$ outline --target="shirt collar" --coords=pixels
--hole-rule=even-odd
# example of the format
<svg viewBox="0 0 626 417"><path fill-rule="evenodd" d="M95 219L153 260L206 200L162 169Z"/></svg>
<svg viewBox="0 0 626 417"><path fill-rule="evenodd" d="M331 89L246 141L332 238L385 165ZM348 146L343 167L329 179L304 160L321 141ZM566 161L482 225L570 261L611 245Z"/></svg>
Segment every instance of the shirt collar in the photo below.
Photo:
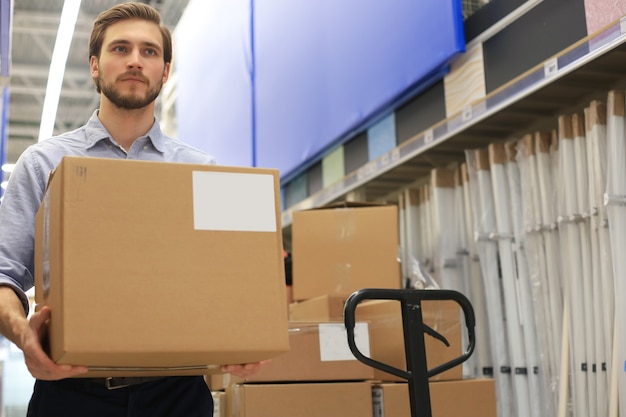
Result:
<svg viewBox="0 0 626 417"><path fill-rule="evenodd" d="M98 117L98 110L95 110L85 126L85 130L88 143L88 149L94 146L99 142L103 140L108 139L114 142L114 141L110 134L106 129ZM159 152L163 152L166 148L165 145L166 137L161 130L158 122L156 118L151 128L144 137L151 141L153 145Z"/></svg>

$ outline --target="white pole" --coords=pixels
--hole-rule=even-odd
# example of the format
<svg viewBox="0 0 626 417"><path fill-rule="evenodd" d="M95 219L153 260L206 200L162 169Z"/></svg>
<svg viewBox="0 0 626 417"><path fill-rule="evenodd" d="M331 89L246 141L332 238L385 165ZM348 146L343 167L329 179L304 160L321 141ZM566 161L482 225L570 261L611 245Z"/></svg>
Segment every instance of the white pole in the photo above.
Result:
<svg viewBox="0 0 626 417"><path fill-rule="evenodd" d="M399 249L399 254L401 261L401 274L402 286L405 287L405 281L408 276L407 272L408 270L408 252L407 233L408 229L407 222L407 204L404 193L402 190L398 195L398 215Z"/></svg>
<svg viewBox="0 0 626 417"><path fill-rule="evenodd" d="M431 170L430 183L432 194L433 219L434 257L435 274L439 277L441 288L450 289L467 294L460 269L460 265L457 259L459 219L456 212L457 208L455 200L455 179L453 170L436 168ZM463 374L465 378L471 377L473 373L471 368L473 364L470 360L463 363ZM467 340L466 330L463 325L462 333L464 344ZM464 349L468 346L463 345Z"/></svg>
<svg viewBox="0 0 626 417"><path fill-rule="evenodd" d="M599 173L597 155L597 129L599 118L598 107L591 104L585 110L585 139L587 160L588 204L582 209L589 214L588 218L591 248L591 254L593 294L592 306L595 320L594 329L596 337L594 339L595 345L594 370L596 378L596 389L597 403L596 415L600 417L608 415L608 392L609 382L606 370L608 345L612 339L611 333L607 333L607 324L612 327L612 319L607 323L608 317L605 315L604 300L605 291L603 287L606 281L603 277L602 260L600 252L600 234L603 227L599 213L599 206L601 202L599 189L603 189L601 179L597 178Z"/></svg>
<svg viewBox="0 0 626 417"><path fill-rule="evenodd" d="M614 361L617 365L615 371L618 376L616 381L618 395L619 415L626 416L626 381L624 367L626 357L625 346L625 325L626 305L621 298L626 290L626 257L623 252L626 247L626 214L624 206L626 205L626 160L625 95L623 91L611 91L608 96L607 107L607 182L605 198L609 227L612 254L615 302L616 349L613 351ZM616 390L612 385L610 392Z"/></svg>
<svg viewBox="0 0 626 417"><path fill-rule="evenodd" d="M469 264L469 279L470 293L468 297L472 303L476 318L476 351L478 374L484 377L493 378L494 374L494 365L491 348L485 295L485 291L479 259L474 238L475 234L473 208L474 205L471 200L473 194L476 197L477 193L471 191L472 185L469 180L469 176L466 163L461 164L461 177L464 207L465 223L466 231L465 236L468 252L467 257Z"/></svg>
<svg viewBox="0 0 626 417"><path fill-rule="evenodd" d="M513 247L517 270L517 283L520 305L520 315L525 346L528 371L529 395L534 401L530 401L530 412L533 417L544 417L548 411L546 387L544 379L546 372L544 367L540 363L535 312L537 310L533 301L531 283L529 273L524 224L520 173L517 158L518 153L517 142L509 142L505 145L506 155L505 167L510 200L510 213L513 235ZM538 309L543 310L543 305Z"/></svg>
<svg viewBox="0 0 626 417"><path fill-rule="evenodd" d="M583 288L583 263L581 259L581 238L578 225L574 222L578 221L577 210L575 143L574 145L571 116L559 116L559 178L561 194L560 200L559 231L561 239L563 253L562 260L563 264L565 297L568 299L570 327L570 344L572 355L572 365L574 404L574 417L585 417L590 416L589 411L587 370L586 333L586 315Z"/></svg>
<svg viewBox="0 0 626 417"><path fill-rule="evenodd" d="M589 416L599 416L597 400L598 381L596 367L596 341L602 341L604 336L598 331L602 329L601 321L596 320L594 305L594 279L592 261L591 231L589 221L589 186L586 145L584 114L576 113L571 116L574 148L576 202L575 211L580 239L580 250L581 268L580 275L582 286L582 297L584 309L584 337L587 369L586 373L587 379L587 395ZM606 383L601 388L606 394Z"/></svg>
<svg viewBox="0 0 626 417"><path fill-rule="evenodd" d="M456 252L457 242L455 241L457 225L455 213L454 192L454 172L446 169L433 169L430 173L432 198L433 241L435 274L439 277L441 288L454 290L463 293L464 289L461 283L456 262Z"/></svg>
<svg viewBox="0 0 626 417"><path fill-rule="evenodd" d="M418 241L417 235L421 232L418 225L418 211L417 200L415 196L415 190L408 188L402 192L402 200L404 208L404 235L403 252L404 256L403 261L403 271L405 282L402 284L407 287L413 287L412 264L419 254Z"/></svg>
<svg viewBox="0 0 626 417"><path fill-rule="evenodd" d="M527 254L529 275L534 315L537 328L537 337L541 355L541 375L546 399L543 415L553 415L558 399L556 388L558 384L558 362L560 326L555 327L554 308L552 299L555 295L550 280L556 280L558 289L559 276L549 276L553 265L558 264L557 258L548 251L549 244L554 238L553 228L549 225L555 220L545 222L542 216L541 208L543 196L541 190L538 172L539 166L536 155L534 134L527 134L518 144L518 162L520 175L523 215L524 246ZM561 308L560 289L556 295L559 299L558 307ZM538 133L536 137L545 138L545 134ZM545 148L546 153L549 149L549 137L548 144ZM551 180L551 175L542 175ZM560 319L561 310L557 314Z"/></svg>
<svg viewBox="0 0 626 417"><path fill-rule="evenodd" d="M422 225L421 230L423 235L422 240L422 247L423 251L422 258L422 267L430 274L434 273L433 264L433 230L432 208L431 197L431 192L429 184L424 184L421 188L422 191L421 220ZM441 283L438 281L436 276L433 277L439 287Z"/></svg>
<svg viewBox="0 0 626 417"><path fill-rule="evenodd" d="M517 278L514 263L514 258L512 241L513 233L511 223L507 179L504 165L506 158L504 145L499 143L489 145L490 168L493 191L493 201L496 220L492 230L497 241L501 273L501 281L504 293L504 308L507 321L506 325L513 368L513 389L516 396L517 409L519 417L530 416L530 403L528 373L528 366L526 357L524 336L520 313L520 297L517 286Z"/></svg>
<svg viewBox="0 0 626 417"><path fill-rule="evenodd" d="M540 221L547 262L547 283L550 314L551 330L549 337L551 341L552 352L551 353L552 375L558 375L562 329L563 313L563 302L562 273L561 269L559 240L557 224L557 194L555 187L558 169L558 135L555 131L550 133L539 132L534 135L535 157L530 160L536 160L536 169L530 172L537 177L533 181L540 193Z"/></svg>
<svg viewBox="0 0 626 417"><path fill-rule="evenodd" d="M611 368L609 389L609 417L619 417L618 396L618 374L620 370L620 363L617 354L612 354L612 363L610 367ZM617 335L618 331L617 326L617 320L615 320L614 323L613 352L618 353L618 339Z"/></svg>
<svg viewBox="0 0 626 417"><path fill-rule="evenodd" d="M614 329L614 282L612 266L609 226L606 208L604 204L604 191L606 190L607 176L607 125L606 104L598 100L593 100L590 105L589 112L590 118L589 137L592 143L592 148L594 164L594 173L593 177L595 184L594 188L595 194L594 199L597 213L601 282L602 289L601 302L602 313L604 318L604 332L606 337L605 346L605 361L607 384L611 379L611 361L613 349Z"/></svg>
<svg viewBox="0 0 626 417"><path fill-rule="evenodd" d="M569 398L568 394L570 386L568 376L570 367L569 330L570 329L569 316L567 312L569 309L569 297L565 297L563 304L564 311L562 325L562 335L561 339L562 343L561 348L560 378L559 393L558 417L566 417L570 415L569 408Z"/></svg>
<svg viewBox="0 0 626 417"><path fill-rule="evenodd" d="M492 351L494 359L494 376L500 417L514 416L519 417L513 395L512 385L511 364L505 322L501 285L498 268L497 243L488 237L495 229L492 188L489 167L488 151L484 148L474 152L466 151L467 164L471 183L477 185L471 190L477 194L474 200L477 204L473 209L478 252L484 281L485 297L489 319L489 331L492 341Z"/></svg>

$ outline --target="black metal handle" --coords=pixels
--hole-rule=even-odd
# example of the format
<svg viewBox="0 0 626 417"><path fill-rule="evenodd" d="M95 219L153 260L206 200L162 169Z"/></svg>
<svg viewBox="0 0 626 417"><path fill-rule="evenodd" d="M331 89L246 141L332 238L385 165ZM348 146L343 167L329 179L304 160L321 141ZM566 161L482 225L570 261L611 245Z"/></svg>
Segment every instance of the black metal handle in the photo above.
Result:
<svg viewBox="0 0 626 417"><path fill-rule="evenodd" d="M344 320L347 331L348 343L353 354L358 360L368 365L405 379L410 379L412 374L409 370L402 370L363 355L355 344L354 330L356 321L355 312L359 303L365 300L398 300L404 305L421 305L421 301L428 300L451 300L457 302L462 309L465 319L465 324L467 328L468 344L466 351L460 356L428 371L428 377L432 377L464 362L471 356L475 347L475 317L473 308L470 301L462 293L451 290L427 290L405 289L362 289L353 293L347 300L344 307ZM418 331L423 331L422 326L409 330Z"/></svg>
<svg viewBox="0 0 626 417"><path fill-rule="evenodd" d="M355 357L360 361L370 366L407 380L409 387L410 408L412 417L432 417L429 389L429 378L462 363L470 357L475 347L475 318L473 309L469 300L461 293L451 290L381 289L363 289L355 292L347 300L344 307L344 320L350 349ZM407 370L399 369L366 356L362 354L356 345L354 332L356 320L356 308L360 302L367 299L374 300L398 300L401 304L403 329ZM429 370L427 366L424 336L424 330L431 334L435 332L423 323L421 302L425 300L452 300L457 302L463 309L469 342L465 353L454 359Z"/></svg>

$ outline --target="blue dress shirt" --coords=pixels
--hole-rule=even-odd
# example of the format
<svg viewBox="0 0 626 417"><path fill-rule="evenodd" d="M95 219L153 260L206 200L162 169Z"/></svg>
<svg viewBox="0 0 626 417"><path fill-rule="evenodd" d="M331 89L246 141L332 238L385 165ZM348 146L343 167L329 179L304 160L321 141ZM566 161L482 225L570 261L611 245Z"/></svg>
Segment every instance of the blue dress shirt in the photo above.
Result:
<svg viewBox="0 0 626 417"><path fill-rule="evenodd" d="M189 145L164 135L156 121L146 135L138 137L127 152L113 140L98 118L96 109L86 125L73 131L51 138L29 147L20 157L10 177L0 208L0 286L7 285L14 289L23 304L26 314L30 308L25 292L34 286L34 233L35 217L43 198L49 174L61 161L65 155L126 159L203 164L215 164L214 157Z"/></svg>

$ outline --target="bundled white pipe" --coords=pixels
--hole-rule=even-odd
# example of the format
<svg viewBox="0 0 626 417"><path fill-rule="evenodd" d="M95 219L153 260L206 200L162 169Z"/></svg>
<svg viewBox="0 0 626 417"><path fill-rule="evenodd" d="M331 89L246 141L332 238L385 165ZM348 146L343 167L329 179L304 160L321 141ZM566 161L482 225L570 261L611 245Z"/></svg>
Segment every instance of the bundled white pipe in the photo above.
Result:
<svg viewBox="0 0 626 417"><path fill-rule="evenodd" d="M453 172L454 182L454 217L456 225L454 233L456 247L455 252L461 291L472 303L471 274L471 265L472 261L469 256L469 239L467 233L466 219L465 214L466 210L464 197L463 186L461 179L461 171L460 167L456 167ZM473 355L463 364L463 372L464 378L476 378L480 376L479 368L479 353L475 351ZM468 340L466 333L466 329L463 325L463 337L464 343ZM486 321L481 321L481 327L486 327ZM464 344L464 351L466 347Z"/></svg>
<svg viewBox="0 0 626 417"><path fill-rule="evenodd" d="M610 374L614 328L614 288L609 228L606 207L604 203L604 192L606 188L607 174L607 125L606 104L598 100L594 100L590 104L589 109L588 140L591 144L592 159L594 163L592 179L594 183L594 192L593 199L597 221L598 233L600 271L602 292L600 305L602 309L604 332L607 338L605 344L605 356L607 372L607 381L610 381Z"/></svg>
<svg viewBox="0 0 626 417"><path fill-rule="evenodd" d="M474 151L466 151L467 165L471 183L477 185L470 190L476 195L471 200L476 203L472 209L476 234L476 246L480 261L485 291L485 299L488 313L492 352L494 367L494 377L496 385L496 394L498 405L498 413L500 417L514 416L519 417L513 394L510 356L506 329L501 285L498 267L497 243L488 237L495 229L493 199L488 152L485 148Z"/></svg>
<svg viewBox="0 0 626 417"><path fill-rule="evenodd" d="M558 232L558 244L555 243L555 258L562 262L554 262L550 264L558 264L561 281L562 306L561 317L562 322L560 339L561 343L559 373L558 400L557 413L558 417L566 417L576 415L572 412L573 402L573 386L572 365L573 361L570 346L570 315L569 296L567 296L564 283L565 279L565 270L562 269L563 261L561 257L562 252L567 252L560 245L562 237L558 228L558 214L564 210L564 202L560 192L555 191L550 195L546 195L546 201L552 201L551 205L546 208L548 213L554 216L555 222L554 230ZM542 179L542 184L550 184L551 190L561 190L559 162L560 158L559 149L560 140L558 131L556 129L551 132L548 156L550 176L552 181L544 183ZM539 156L539 145L536 149ZM543 169L539 169L540 174ZM542 195L546 191L542 190Z"/></svg>
<svg viewBox="0 0 626 417"><path fill-rule="evenodd" d="M476 319L476 344L475 353L478 376L493 378L494 372L494 365L490 340L488 320L484 286L479 258L474 238L475 234L473 208L477 203L472 204L472 197L477 198L477 193L471 191L472 184L469 180L469 176L466 163L463 163L460 168L460 175L462 191L464 222L466 231L462 238L461 243L465 242L467 250L467 256L463 257L469 262L469 275L468 279L469 291L468 297L472 303Z"/></svg>
<svg viewBox="0 0 626 417"><path fill-rule="evenodd" d="M455 194L454 172L446 169L432 169L430 177L430 182L433 228L433 249L435 274L439 277L441 288L454 290L465 294L465 289L460 279L459 270L456 264L457 243L455 238L457 237L457 219L455 215L455 204L454 200Z"/></svg>
<svg viewBox="0 0 626 417"><path fill-rule="evenodd" d="M521 305L522 305L520 288L515 267L513 248L513 231L511 219L511 211L508 184L505 166L506 161L505 146L500 143L495 143L488 146L490 163L491 179L493 190L493 201L495 216L495 224L491 224L493 236L497 242L498 252L500 263L501 280L504 294L504 307L507 320L506 327L513 370L513 389L516 396L517 409L519 417L530 416L530 404L528 366L526 356L524 334L522 323Z"/></svg>
<svg viewBox="0 0 626 417"><path fill-rule="evenodd" d="M420 187L420 203L421 243L420 245L422 250L421 256L422 262L421 262L423 269L430 274L434 274L433 259L434 254L433 239L433 222L432 215L431 192L429 184L425 184ZM434 278L440 287L440 282L435 274L432 278Z"/></svg>
<svg viewBox="0 0 626 417"><path fill-rule="evenodd" d="M615 301L615 328L616 348L613 352L616 368L612 371L618 373L617 384L619 411L619 415L626 416L626 374L623 370L626 362L626 304L620 299L626 289L626 257L624 253L626 246L626 158L625 96L623 91L611 91L608 96L607 105L607 181L605 198L609 227L613 269ZM612 382L610 392L614 392L615 388Z"/></svg>
<svg viewBox="0 0 626 417"><path fill-rule="evenodd" d="M543 417L548 410L546 399L546 392L547 386L544 380L545 370L540 360L535 312L536 311L532 295L532 286L530 280L528 262L526 254L526 243L524 225L520 173L517 161L517 142L509 142L505 145L506 155L505 168L509 193L510 216L513 235L513 249L516 268L520 313L528 371L529 394L532 399L530 406L530 414L534 417Z"/></svg>
<svg viewBox="0 0 626 417"><path fill-rule="evenodd" d="M568 298L570 326L570 346L572 362L574 417L590 417L589 400L589 388L587 354L587 312L585 308L584 279L580 229L577 224L580 220L577 204L576 163L576 152L573 134L571 116L564 115L559 117L559 168L560 194L559 232L561 239L562 257L565 297Z"/></svg>
<svg viewBox="0 0 626 417"><path fill-rule="evenodd" d="M546 267L547 297L549 301L550 344L553 350L551 354L551 373L554 377L552 388L555 392L560 381L559 374L562 343L561 339L563 324L563 296L559 238L557 224L557 194L555 190L555 185L558 169L558 134L554 131L550 133L539 132L534 135L534 139L536 167L536 178L534 183L539 191L540 211L540 221L547 262Z"/></svg>
<svg viewBox="0 0 626 417"><path fill-rule="evenodd" d="M455 198L456 197L454 170L438 168L431 170L430 179L431 200L432 204L434 263L435 275L439 277L441 288L454 290L467 295L465 284L462 279L461 269L457 259L459 230L460 225ZM463 365L463 375L468 378L474 374L472 361L466 361ZM466 328L462 327L463 340L467 342Z"/></svg>
<svg viewBox="0 0 626 417"><path fill-rule="evenodd" d="M419 243L419 235L421 231L419 227L419 208L417 198L417 191L411 188L407 188L400 194L400 198L403 208L403 226L404 232L400 235L403 239L403 276L406 280L403 284L407 287L415 287L412 265L419 259L420 250Z"/></svg>
<svg viewBox="0 0 626 417"><path fill-rule="evenodd" d="M596 375L596 415L600 417L608 415L608 392L609 382L607 369L607 353L612 343L612 329L613 319L608 317L604 302L606 280L603 275L600 239L601 230L605 228L602 223L599 213L599 206L602 202L601 198L603 186L601 178L597 178L600 172L597 148L599 122L603 115L598 112L604 107L599 107L600 103L596 101L584 110L585 118L585 138L587 160L588 202L584 209L590 214L588 218L591 247L591 258L593 293L592 306L595 320L594 327L595 334L594 359L594 371ZM604 122L601 127L606 127Z"/></svg>
<svg viewBox="0 0 626 417"><path fill-rule="evenodd" d="M399 254L401 261L401 272L403 283L402 281L403 288L405 285L405 281L408 276L408 255L409 249L407 243L407 234L408 226L406 221L407 217L407 205L404 192L401 191L398 195L398 210Z"/></svg>
<svg viewBox="0 0 626 417"><path fill-rule="evenodd" d="M596 317L594 305L594 280L592 260L591 232L590 219L588 171L585 119L584 114L577 113L572 115L572 129L575 147L574 151L576 172L576 202L577 224L580 236L581 272L583 288L582 292L585 315L585 341L587 372L589 416L599 416L597 398L598 386L600 382L602 392L606 393L606 386L604 375L598 382L598 375L596 363L596 343L603 341L601 319ZM603 343L601 347L604 350Z"/></svg>
<svg viewBox="0 0 626 417"><path fill-rule="evenodd" d="M516 239L522 239L525 256L527 260L527 278L531 296L536 328L537 349L539 353L541 389L544 397L542 415L554 415L558 398L556 390L558 384L556 347L557 339L554 335L554 325L549 281L549 264L557 263L557 259L551 259L547 253L545 240L551 238L552 228L545 224L542 219L541 206L541 194L538 182L537 163L535 153L535 140L533 135L527 134L517 145L517 165L519 169L519 202L512 202L513 207L517 206L522 208L517 226L520 230L516 232ZM545 137L545 134L537 134L538 137ZM551 279L559 279L558 276Z"/></svg>
<svg viewBox="0 0 626 417"><path fill-rule="evenodd" d="M467 228L465 224L465 204L463 190L463 185L461 179L461 173L460 166L452 170L453 184L454 193L453 194L455 227L454 236L456 261L458 266L459 284L459 290L465 295L469 297L471 292L471 287L469 279L469 263L465 262L469 253L468 244Z"/></svg>

